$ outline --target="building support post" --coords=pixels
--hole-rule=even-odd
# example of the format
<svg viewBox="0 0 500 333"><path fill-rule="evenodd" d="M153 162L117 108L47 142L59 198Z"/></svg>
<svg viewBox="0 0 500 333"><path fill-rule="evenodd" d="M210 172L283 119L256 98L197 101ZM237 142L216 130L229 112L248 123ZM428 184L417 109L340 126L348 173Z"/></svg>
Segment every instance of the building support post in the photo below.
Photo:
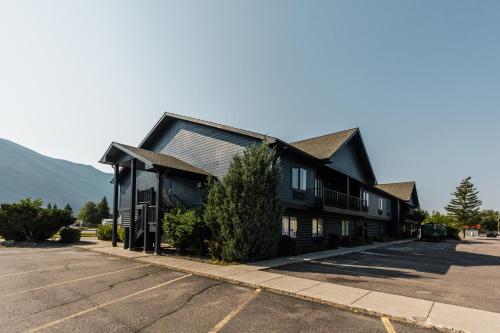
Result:
<svg viewBox="0 0 500 333"><path fill-rule="evenodd" d="M157 184L156 207L156 220L155 231L154 250L154 254L159 255L161 254L161 247L162 225L162 221L161 212L163 211L162 206L163 201L162 200L162 194L163 190L162 185L163 185L162 176L163 176L162 172L158 171L157 174Z"/></svg>
<svg viewBox="0 0 500 333"><path fill-rule="evenodd" d="M351 177L347 176L346 187L346 192L347 196L350 196L350 178Z"/></svg>
<svg viewBox="0 0 500 333"><path fill-rule="evenodd" d="M117 226L118 220L118 185L119 165L115 163L114 168L114 181L113 202L113 213L112 242L112 246L115 247L117 246L118 230L118 224Z"/></svg>
<svg viewBox="0 0 500 333"><path fill-rule="evenodd" d="M136 201L136 160L135 158L131 160L131 197L130 204L131 204L130 211L130 218L129 239L129 248L131 251L134 247L135 241L135 223Z"/></svg>

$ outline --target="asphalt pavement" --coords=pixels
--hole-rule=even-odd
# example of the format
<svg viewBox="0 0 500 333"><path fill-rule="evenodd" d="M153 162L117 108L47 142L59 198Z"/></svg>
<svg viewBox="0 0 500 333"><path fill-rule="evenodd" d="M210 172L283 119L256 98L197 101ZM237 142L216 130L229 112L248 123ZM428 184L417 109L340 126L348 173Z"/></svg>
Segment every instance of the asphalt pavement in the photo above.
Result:
<svg viewBox="0 0 500 333"><path fill-rule="evenodd" d="M206 332L387 332L392 328L397 332L432 332L412 325L384 321L379 317L369 316L295 298L240 286L102 254L68 247L54 248L0 248L0 332Z"/></svg>

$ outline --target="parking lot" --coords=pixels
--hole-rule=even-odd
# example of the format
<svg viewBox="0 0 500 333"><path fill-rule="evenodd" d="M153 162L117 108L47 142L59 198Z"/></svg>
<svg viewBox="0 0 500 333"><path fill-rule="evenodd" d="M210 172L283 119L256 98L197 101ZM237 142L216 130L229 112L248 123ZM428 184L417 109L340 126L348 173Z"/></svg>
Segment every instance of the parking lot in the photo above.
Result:
<svg viewBox="0 0 500 333"><path fill-rule="evenodd" d="M458 305L496 312L500 310L500 239L484 238L474 238L462 242L450 241L443 243L433 243L418 241L318 260L314 260L280 267L270 270L278 273L349 286Z"/></svg>
<svg viewBox="0 0 500 333"><path fill-rule="evenodd" d="M362 315L328 306L268 292L256 290L115 257L67 247L57 248L0 248L0 332L210 332L293 332L297 331L314 332L387 332L380 318ZM396 332L431 332L420 328L392 322Z"/></svg>

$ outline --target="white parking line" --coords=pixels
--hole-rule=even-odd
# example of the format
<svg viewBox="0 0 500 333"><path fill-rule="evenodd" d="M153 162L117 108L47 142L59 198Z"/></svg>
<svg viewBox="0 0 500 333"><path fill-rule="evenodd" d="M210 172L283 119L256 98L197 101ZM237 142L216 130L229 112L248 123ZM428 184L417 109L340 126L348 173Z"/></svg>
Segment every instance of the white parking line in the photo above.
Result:
<svg viewBox="0 0 500 333"><path fill-rule="evenodd" d="M237 308L232 311L215 326L212 329L209 333L216 333L218 332L233 318L249 303L261 292L261 289L256 289L254 294L249 298L238 306Z"/></svg>
<svg viewBox="0 0 500 333"><path fill-rule="evenodd" d="M104 259L102 260L96 260L78 263L60 266L56 266L48 268L42 269L33 270L7 274L3 275L0 275L0 278L10 277L15 276L32 273L39 272L43 272L61 269L64 268L80 265L89 264L99 263L103 262L116 261L116 259Z"/></svg>
<svg viewBox="0 0 500 333"><path fill-rule="evenodd" d="M102 276L118 273L131 270L148 266L151 266L148 264L144 265L141 265L130 268L114 271L91 276L78 279L61 282L48 285L30 289L8 294L2 296L5 297L17 295L30 292L48 288L61 285L77 282Z"/></svg>
<svg viewBox="0 0 500 333"><path fill-rule="evenodd" d="M69 316L50 322L46 324L30 330L27 332L36 332L56 325L65 321L82 315L87 313L124 300L159 288L164 286L175 282L193 275L189 274L180 277L157 285L125 296L102 304L96 306L73 314Z"/></svg>

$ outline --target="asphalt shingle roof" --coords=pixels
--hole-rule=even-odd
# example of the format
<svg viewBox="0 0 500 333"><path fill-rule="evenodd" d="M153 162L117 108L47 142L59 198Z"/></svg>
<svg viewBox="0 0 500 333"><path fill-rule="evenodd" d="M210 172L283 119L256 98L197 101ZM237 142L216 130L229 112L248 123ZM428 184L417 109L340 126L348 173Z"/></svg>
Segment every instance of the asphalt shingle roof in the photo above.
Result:
<svg viewBox="0 0 500 333"><path fill-rule="evenodd" d="M359 131L358 128L354 128L346 130L316 137L291 143L291 145L319 159L327 159L331 157L338 149L356 133Z"/></svg>
<svg viewBox="0 0 500 333"><path fill-rule="evenodd" d="M151 164L157 166L175 169L192 173L206 175L211 175L207 171L203 170L192 165L186 162L169 155L164 154L155 152L148 150L127 145L119 143L114 143L114 146L118 148L123 148L142 158L147 161Z"/></svg>
<svg viewBox="0 0 500 333"><path fill-rule="evenodd" d="M415 181L411 181L407 182L391 183L383 184L379 184L375 186L383 191L396 197L404 201L409 201L413 192L415 185Z"/></svg>

